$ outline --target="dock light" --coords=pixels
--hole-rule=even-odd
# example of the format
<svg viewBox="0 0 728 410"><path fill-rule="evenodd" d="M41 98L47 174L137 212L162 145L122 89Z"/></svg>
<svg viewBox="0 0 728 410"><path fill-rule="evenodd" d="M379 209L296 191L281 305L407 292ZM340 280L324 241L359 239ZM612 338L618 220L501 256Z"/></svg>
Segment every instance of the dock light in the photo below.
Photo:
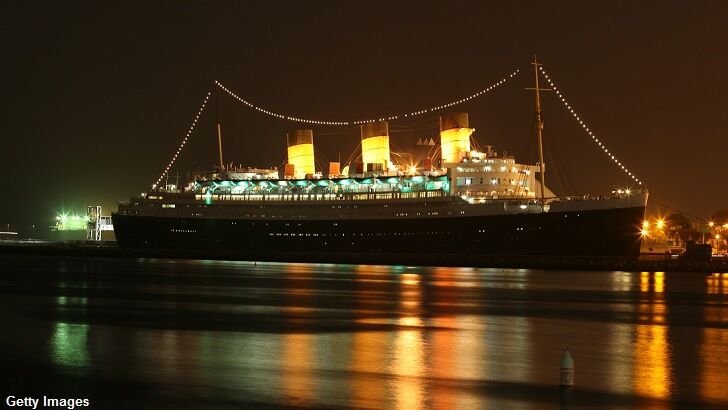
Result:
<svg viewBox="0 0 728 410"><path fill-rule="evenodd" d="M629 195L631 194L631 190L630 189L626 189L625 192L628 196Z"/></svg>
<svg viewBox="0 0 728 410"><path fill-rule="evenodd" d="M641 229L641 231L640 232L642 237L646 237L648 234L648 233L647 229Z"/></svg>
<svg viewBox="0 0 728 410"><path fill-rule="evenodd" d="M663 219L658 219L657 222L657 228L659 229L663 229L665 224Z"/></svg>
<svg viewBox="0 0 728 410"><path fill-rule="evenodd" d="M714 227L715 223L712 221L711 221L708 223L709 227Z"/></svg>

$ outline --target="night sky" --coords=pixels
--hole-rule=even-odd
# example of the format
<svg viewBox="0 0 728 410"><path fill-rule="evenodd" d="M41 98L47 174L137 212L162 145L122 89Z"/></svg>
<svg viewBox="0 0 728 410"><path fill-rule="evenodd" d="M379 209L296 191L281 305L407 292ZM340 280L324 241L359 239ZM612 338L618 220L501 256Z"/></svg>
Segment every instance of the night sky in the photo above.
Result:
<svg viewBox="0 0 728 410"><path fill-rule="evenodd" d="M436 106L480 90L518 68L522 73L501 87L454 109L468 112L478 143L514 154L519 162L536 162L533 132L533 94L523 89L534 82L530 62L536 53L572 106L624 164L646 182L653 200L702 218L727 207L728 97L728 2L624 1L423 3L359 2L123 2L109 3L5 1L0 8L2 116L0 157L5 184L0 210L0 224L25 232L31 224L48 226L57 211L83 211L88 204L101 204L108 215L119 201L142 192L155 181L180 142L203 98L216 79L248 100L276 112L323 120L360 120ZM359 143L358 127L312 126L280 120L250 109L221 92L219 102L226 161L255 166L280 166L285 160L285 133L298 128L313 128L318 160L346 160ZM543 97L548 172L547 183L558 193L606 193L630 182L591 141L551 93ZM173 170L184 179L188 171L211 168L216 161L215 106L211 103ZM403 150L419 137L437 137L437 112L390 123L392 143Z"/></svg>

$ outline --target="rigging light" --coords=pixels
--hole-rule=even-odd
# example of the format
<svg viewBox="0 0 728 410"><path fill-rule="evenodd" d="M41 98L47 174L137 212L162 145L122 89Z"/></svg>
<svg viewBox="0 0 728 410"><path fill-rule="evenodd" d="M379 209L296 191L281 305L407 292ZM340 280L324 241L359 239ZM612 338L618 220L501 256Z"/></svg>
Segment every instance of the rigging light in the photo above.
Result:
<svg viewBox="0 0 728 410"><path fill-rule="evenodd" d="M196 116L188 130L185 137L180 144L177 149L177 150L155 183L152 184L152 190L156 189L156 188L160 183L171 167L175 162L182 149L186 143L189 137L194 130L197 123L197 120L202 113L209 99L212 92L210 90L207 94L196 115Z"/></svg>
<svg viewBox="0 0 728 410"><path fill-rule="evenodd" d="M587 126L581 118L572 108L565 98L565 97L557 88L552 80L540 64L539 69L558 97L567 109L582 127L589 135L608 156L609 158L613 160L615 164L623 170L629 177L640 185L642 185L642 182L624 166L621 163L600 141Z"/></svg>
<svg viewBox="0 0 728 410"><path fill-rule="evenodd" d="M350 121L331 121L313 120L276 113L258 106L242 98L218 81L215 81L215 85L243 104L258 111L271 116L287 120L312 124L327 125L359 125L379 121L383 121L397 119L401 116L405 117L418 115L439 110L463 103L486 93L503 84L509 79L517 75L521 69L517 69L501 80L492 84L486 88L476 92L469 96L448 103L403 114L383 116L377 119Z"/></svg>

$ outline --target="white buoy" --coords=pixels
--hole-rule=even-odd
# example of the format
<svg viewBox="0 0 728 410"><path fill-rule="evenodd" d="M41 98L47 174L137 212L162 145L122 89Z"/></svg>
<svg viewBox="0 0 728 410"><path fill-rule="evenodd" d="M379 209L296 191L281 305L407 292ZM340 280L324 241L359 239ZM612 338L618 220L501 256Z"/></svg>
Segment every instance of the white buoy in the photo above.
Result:
<svg viewBox="0 0 728 410"><path fill-rule="evenodd" d="M560 386L574 386L574 362L569 350L567 348L563 355L561 360L560 379Z"/></svg>

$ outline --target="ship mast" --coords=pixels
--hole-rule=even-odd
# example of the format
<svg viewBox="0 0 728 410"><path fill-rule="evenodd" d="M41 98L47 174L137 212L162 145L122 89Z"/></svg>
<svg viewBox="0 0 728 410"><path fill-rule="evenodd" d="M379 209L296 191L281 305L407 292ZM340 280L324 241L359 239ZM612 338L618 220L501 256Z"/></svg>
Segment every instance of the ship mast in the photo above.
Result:
<svg viewBox="0 0 728 410"><path fill-rule="evenodd" d="M220 171L223 172L224 168L222 151L221 130L221 126L219 117L218 102L218 97L216 91L215 96L216 121L218 141L219 163Z"/></svg>
<svg viewBox="0 0 728 410"><path fill-rule="evenodd" d="M545 200L545 168L543 152L543 139L542 134L544 125L541 113L540 91L550 91L551 89L539 88L539 79L538 70L540 65L537 61L537 58L534 54L534 59L533 63L535 79L535 88L526 88L529 90L534 90L536 98L536 122L538 142L540 175L541 193L541 198L542 204Z"/></svg>

